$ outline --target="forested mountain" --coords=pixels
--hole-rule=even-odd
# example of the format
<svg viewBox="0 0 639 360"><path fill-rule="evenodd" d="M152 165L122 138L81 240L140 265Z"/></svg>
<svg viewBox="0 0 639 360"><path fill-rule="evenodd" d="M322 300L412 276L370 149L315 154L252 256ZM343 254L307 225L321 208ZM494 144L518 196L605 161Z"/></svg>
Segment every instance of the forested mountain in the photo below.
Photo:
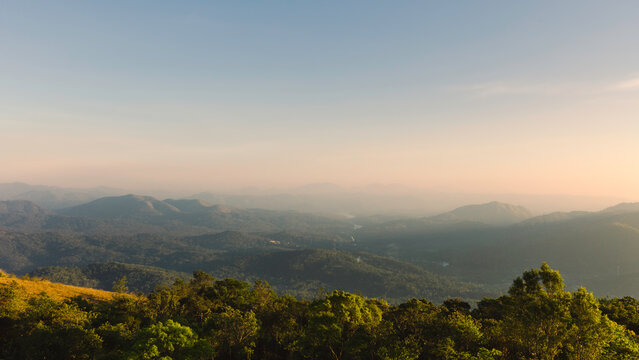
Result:
<svg viewBox="0 0 639 360"><path fill-rule="evenodd" d="M4 201L0 202L0 224L10 227L23 226L27 226L31 224L37 226L43 223L47 217L53 214L52 212L41 208L32 202L19 200L17 201Z"/></svg>
<svg viewBox="0 0 639 360"><path fill-rule="evenodd" d="M635 212L639 212L639 203L632 203L624 202L611 207L606 208L601 212L608 213L622 213Z"/></svg>
<svg viewBox="0 0 639 360"><path fill-rule="evenodd" d="M149 196L131 195L124 195L126 196L106 197L95 200L88 203L65 209L59 210L59 213L70 216L81 216L93 218L122 219L140 220L145 221L155 217L167 216L168 217L181 213L179 209L165 202L161 201Z"/></svg>
<svg viewBox="0 0 639 360"><path fill-rule="evenodd" d="M128 264L113 262L111 263L97 263L80 266L52 266L39 268L29 273L30 277L44 278L56 282L73 285L108 290L112 290L118 282L132 292L137 292L148 293L162 285L170 285L177 279L187 279L191 276L187 273L172 271L150 266Z"/></svg>
<svg viewBox="0 0 639 360"><path fill-rule="evenodd" d="M391 237L444 231L449 229L456 230L463 228L469 228L473 229L511 225L523 221L532 217L532 213L524 207L496 202L492 202L484 204L470 205L457 208L452 211L433 216L421 218L399 219L370 225L358 231L359 236L374 237Z"/></svg>
<svg viewBox="0 0 639 360"><path fill-rule="evenodd" d="M47 232L51 231L93 234L122 234L167 232L167 228L157 225L145 224L126 219L102 219L83 217L77 217L61 215L53 211L44 209L31 202L22 200L0 201L0 229L30 233ZM175 225L170 229L180 232L200 232L204 231L182 226L176 229Z"/></svg>
<svg viewBox="0 0 639 360"><path fill-rule="evenodd" d="M202 234L229 230L255 232L265 232L288 231L316 233L350 235L353 225L343 220L290 211L276 211L256 209L237 209L218 205L210 206L199 201L185 200L176 200L162 201L147 196L128 195L116 197L106 197L75 207L53 211L44 209L31 202L19 200L11 201L0 201L0 229L25 232L61 231L91 234L115 234L160 233L178 236Z"/></svg>
<svg viewBox="0 0 639 360"><path fill-rule="evenodd" d="M134 263L177 272L188 272L201 268L221 277L230 276L246 279L264 278L271 281L279 291L288 291L300 296L314 296L322 289L342 289L390 299L405 299L409 297L428 297L440 300L447 296L460 296L468 299L480 298L486 292L474 286L430 273L416 266L368 254L353 255L347 252L315 249L349 248L353 246L350 238L324 233L282 231L253 233L226 231L195 236L178 237L166 234L121 234L45 231L55 219L58 223L82 220L100 225L107 224L152 222L156 218L183 214L184 207L190 209L189 214L231 213L237 210L191 202L174 202L178 207L152 198L125 196L126 197L94 202L82 207L84 212L93 211L94 218L86 218L58 215L27 202L7 202L7 218L27 218L36 231L30 233L11 231L0 232L0 266L11 272L26 272L71 284L93 286L110 289L115 278L126 275L135 281L130 284L132 289L148 292L166 274L139 267L122 268ZM294 223L298 218L307 219L307 215L280 213L281 218L275 218L279 224ZM119 218L117 209L122 201L129 204L129 210ZM118 265L94 265L105 261L125 263ZM262 210L252 210L250 214L261 214ZM146 282L134 279L155 279ZM277 212L265 211L269 216ZM99 214L109 219L98 219Z"/></svg>
<svg viewBox="0 0 639 360"><path fill-rule="evenodd" d="M92 286L109 290L117 279L124 276L130 279L131 290L147 292L172 277L183 277L177 273L203 269L221 278L261 279L271 281L278 291L289 292L299 296L310 297L317 295L321 289L343 289L392 300L399 300L411 297L427 297L437 300L452 296L468 299L478 299L490 292L471 285L431 273L417 266L369 254L330 250L306 249L304 245L296 244L293 235L284 243L261 236L230 232L197 237L173 238L149 234L130 236L76 235L56 233L26 234L4 232L0 234L4 246L0 250L0 264L6 271L27 273L74 285ZM125 263L123 264L97 264L105 261Z"/></svg>
<svg viewBox="0 0 639 360"><path fill-rule="evenodd" d="M439 215L445 217L452 217L464 221L478 222L490 225L508 225L520 222L530 218L534 215L525 207L498 202L491 202L485 204L469 205L457 208L448 213Z"/></svg>
<svg viewBox="0 0 639 360"><path fill-rule="evenodd" d="M523 208L495 202L458 208L450 212L426 218L385 220L385 216L356 219L349 221L294 212L236 208L209 204L196 200L159 200L152 197L128 195L99 199L83 205L59 211L45 210L28 201L0 202L0 268L22 273L49 266L85 266L93 263L116 262L145 265L178 272L188 272L201 268L221 276L231 276L244 279L266 278L278 288L306 295L316 292L321 287L366 291L366 295L402 299L412 296L438 298L457 292L461 297L466 286L458 281L480 284L487 289L504 288L509 278L526 268L548 260L564 273L569 286L587 285L598 295L639 295L639 266L635 260L639 255L639 215L634 204L622 204L597 212L554 213L533 217ZM376 288L349 276L340 277L340 269L372 279L381 286ZM454 282L454 292L429 280L436 275L441 283ZM411 263L418 266L409 270L397 265ZM516 219L525 219L515 224L510 224ZM423 285L410 287L411 282ZM361 263L352 262L359 257Z"/></svg>
<svg viewBox="0 0 639 360"><path fill-rule="evenodd" d="M162 201L148 196L126 195L115 197L106 197L75 207L59 210L60 214L71 216L115 220L129 220L148 225L159 226L174 232L182 229L200 233L230 230L250 232L288 230L349 234L353 224L336 219L291 211L280 211L256 209L240 209L217 205L212 206L199 201L179 200L170 200Z"/></svg>
<svg viewBox="0 0 639 360"><path fill-rule="evenodd" d="M636 260L639 256L639 212L634 212L634 205L625 205L592 213L587 212L557 213L528 219L520 223L508 226L492 226L480 223L458 222L432 222L421 221L418 226L404 220L405 228L398 226L399 221L357 230L355 237L359 246L367 251L394 257L421 265L441 274L455 275L462 279L481 282L504 283L514 274L542 261L549 261L564 273L570 286L587 285L599 295L639 295L639 281L632 286L621 287L617 282L627 284L639 271Z"/></svg>
<svg viewBox="0 0 639 360"><path fill-rule="evenodd" d="M0 184L0 201L15 200L24 200L33 202L47 209L60 209L81 204L106 196L110 196L124 194L123 190L104 187L100 187L84 189L72 189L38 185L32 185L16 182L14 183L4 183Z"/></svg>
<svg viewBox="0 0 639 360"><path fill-rule="evenodd" d="M355 290L366 296L381 298L391 301L405 300L411 298L427 298L439 303L447 298L455 297L478 300L487 295L495 293L469 283L464 283L440 276L414 265L388 258L366 253L354 253L342 251L313 249L270 252L238 259L222 266L208 270L214 275L221 278L230 277L245 279L250 281L265 280L276 288L295 295L309 298L315 296L323 290Z"/></svg>
<svg viewBox="0 0 639 360"><path fill-rule="evenodd" d="M184 243L172 237L153 234L123 235L89 235L53 232L27 234L16 232L0 232L0 267L8 271L19 273L31 271L39 267L50 266L63 266L85 265L90 263L114 261L135 264L142 264L180 271L191 271L205 264L220 259L221 252L194 246Z"/></svg>

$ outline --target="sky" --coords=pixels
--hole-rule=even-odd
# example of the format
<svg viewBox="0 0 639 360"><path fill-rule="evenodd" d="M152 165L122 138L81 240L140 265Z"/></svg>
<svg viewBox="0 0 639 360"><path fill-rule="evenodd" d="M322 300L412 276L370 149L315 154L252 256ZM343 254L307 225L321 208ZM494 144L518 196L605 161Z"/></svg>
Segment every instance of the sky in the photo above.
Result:
<svg viewBox="0 0 639 360"><path fill-rule="evenodd" d="M170 188L196 191L249 186L282 187L325 182L354 187L370 184L400 184L415 188L478 193L561 194L639 199L639 4L635 1L306 1L0 1L0 182L14 181L71 187L103 185L126 188Z"/></svg>

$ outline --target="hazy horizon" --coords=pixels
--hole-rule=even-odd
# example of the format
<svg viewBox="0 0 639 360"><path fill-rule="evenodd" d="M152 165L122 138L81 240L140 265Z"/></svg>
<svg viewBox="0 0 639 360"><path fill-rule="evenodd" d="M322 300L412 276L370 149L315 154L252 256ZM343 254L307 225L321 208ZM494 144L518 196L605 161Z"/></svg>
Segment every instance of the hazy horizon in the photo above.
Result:
<svg viewBox="0 0 639 360"><path fill-rule="evenodd" d="M555 208L569 209L572 203L561 204L561 196L580 200L589 209L612 200L639 201L639 120L639 37L633 2L604 3L591 1L516 3L505 1L488 3L410 2L232 3L115 2L101 3L5 1L0 7L0 181L72 187L107 186L131 190L172 191L179 194L238 189L288 189L315 183L329 183L356 189L375 184L396 184L423 192L480 195L514 199L555 196Z"/></svg>
<svg viewBox="0 0 639 360"><path fill-rule="evenodd" d="M237 206L241 208L261 208L283 210L293 210L338 215L375 215L428 216L443 213L465 205L482 204L492 202L498 202L525 207L537 216L560 211L598 211L625 202L634 202L634 199L599 196L585 196L557 194L476 193L450 192L406 187L398 184L371 184L359 187L344 187L330 183L307 184L293 187L261 188L209 188L198 191L182 191L170 188L116 188L107 186L87 187L69 187L46 184L33 184L17 181L6 183L0 183L0 200L31 200L36 202L45 201L41 205L56 205L54 209L63 207L64 194L85 194L90 196L82 201L77 201L72 204L78 204L102 197L126 195L130 194L154 197L158 199L199 199L214 205L221 204ZM17 189L23 185L29 189L23 193ZM44 192L39 198L37 194L38 189ZM30 195L24 198L20 194ZM10 190L15 190L9 197ZM11 189L14 184L16 189ZM35 200L30 196L36 196Z"/></svg>

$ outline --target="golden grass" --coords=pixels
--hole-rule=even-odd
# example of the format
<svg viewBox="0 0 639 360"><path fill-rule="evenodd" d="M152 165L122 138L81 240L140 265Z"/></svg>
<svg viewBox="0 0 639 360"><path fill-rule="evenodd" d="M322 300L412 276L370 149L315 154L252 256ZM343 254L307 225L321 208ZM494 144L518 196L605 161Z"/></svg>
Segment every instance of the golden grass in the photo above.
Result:
<svg viewBox="0 0 639 360"><path fill-rule="evenodd" d="M90 301L106 301L110 300L115 296L120 294L114 292L68 285L57 283L53 283L47 280L35 279L30 279L28 280L6 275L4 276L0 276L0 285L8 284L14 281L24 288L30 296L36 296L43 292L47 294L50 298L58 300L65 300L79 295ZM130 296L134 295L126 295Z"/></svg>

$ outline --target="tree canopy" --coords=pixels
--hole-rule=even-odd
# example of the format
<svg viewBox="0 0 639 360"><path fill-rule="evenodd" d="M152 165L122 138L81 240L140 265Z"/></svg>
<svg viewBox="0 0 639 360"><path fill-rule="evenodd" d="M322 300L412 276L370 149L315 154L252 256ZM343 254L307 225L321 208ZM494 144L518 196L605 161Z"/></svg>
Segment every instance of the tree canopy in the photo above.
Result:
<svg viewBox="0 0 639 360"><path fill-rule="evenodd" d="M109 301L95 301L78 296L64 301L51 299L45 294L30 294L16 282L0 286L0 359L293 359L378 360L454 359L465 360L528 359L551 360L639 359L639 339L635 333L639 322L639 302L634 298L597 299L583 287L571 292L566 290L561 275L544 263L540 268L528 270L514 280L507 294L497 298L485 298L474 306L458 299L448 299L439 306L425 299L413 299L397 305L390 305L384 301L342 291L329 292L312 300L299 300L287 295L278 296L265 281L251 284L232 279L217 280L205 272L196 271L189 281L179 279L169 286L161 286L147 296L116 295Z"/></svg>

